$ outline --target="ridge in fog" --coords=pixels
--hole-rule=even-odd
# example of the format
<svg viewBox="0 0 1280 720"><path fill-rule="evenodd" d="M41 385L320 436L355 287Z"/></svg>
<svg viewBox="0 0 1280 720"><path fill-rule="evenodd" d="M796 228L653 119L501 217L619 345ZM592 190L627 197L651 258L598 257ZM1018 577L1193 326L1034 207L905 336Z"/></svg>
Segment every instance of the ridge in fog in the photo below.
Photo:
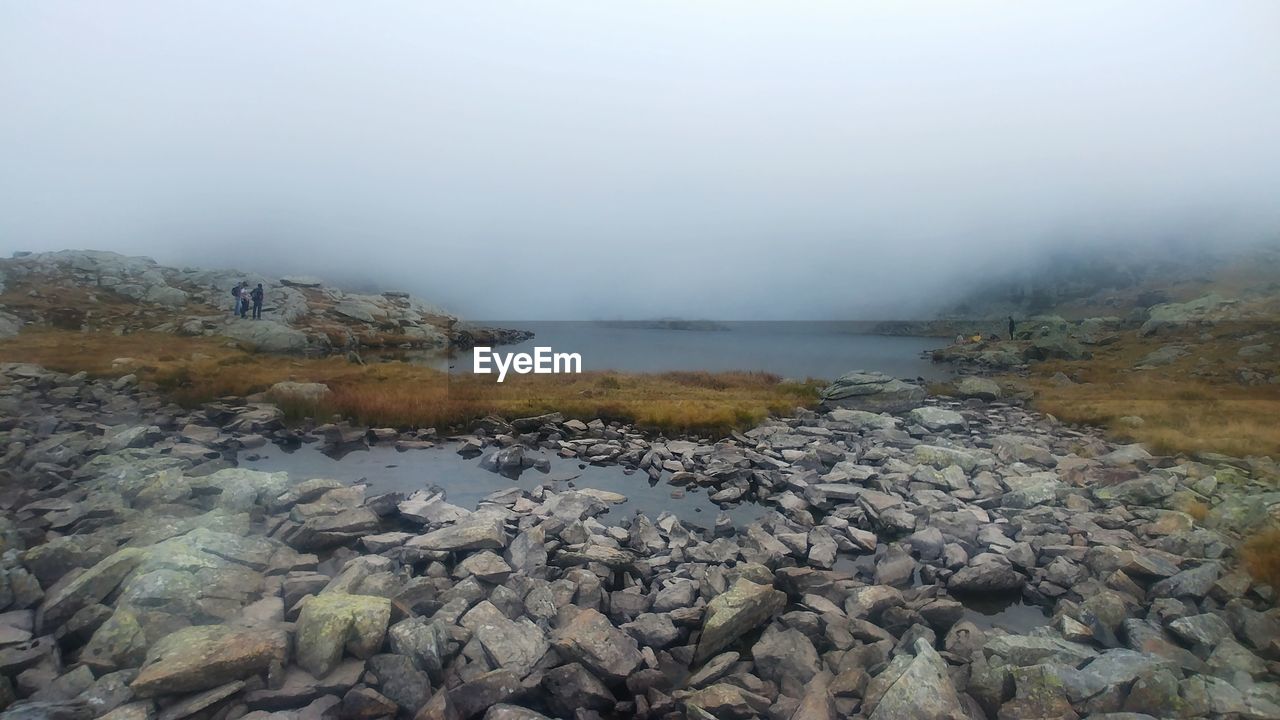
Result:
<svg viewBox="0 0 1280 720"><path fill-rule="evenodd" d="M653 2L624 7L594 3L347 4L328 1L197 4L137 0L119 3L9 3L0 13L0 251L91 248L154 256L159 262L319 275L350 286L406 289L471 318L584 319L596 318L847 319L924 317L985 280L1029 269L1060 248L1091 255L1168 243L1206 249L1280 238L1280 137L1278 5L1267 1L1031 4L906 2L889 5Z"/></svg>

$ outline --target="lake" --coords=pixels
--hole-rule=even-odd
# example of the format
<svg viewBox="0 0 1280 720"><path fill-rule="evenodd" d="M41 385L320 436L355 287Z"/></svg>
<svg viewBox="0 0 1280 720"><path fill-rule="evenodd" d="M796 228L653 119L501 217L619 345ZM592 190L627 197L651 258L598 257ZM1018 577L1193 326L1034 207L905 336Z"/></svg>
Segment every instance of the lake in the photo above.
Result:
<svg viewBox="0 0 1280 720"><path fill-rule="evenodd" d="M950 371L920 355L949 343L948 339L873 335L866 332L868 323L818 322L720 322L721 330L656 328L646 323L486 321L478 324L526 329L535 332L534 339L498 348L500 352L532 352L537 345L582 355L583 371L608 370L634 372L751 370L773 373L788 379L833 379L852 370L874 370L902 378L944 379ZM472 352L455 352L450 363L453 372L470 373L472 368ZM415 355L415 359L443 368L447 359L441 355Z"/></svg>

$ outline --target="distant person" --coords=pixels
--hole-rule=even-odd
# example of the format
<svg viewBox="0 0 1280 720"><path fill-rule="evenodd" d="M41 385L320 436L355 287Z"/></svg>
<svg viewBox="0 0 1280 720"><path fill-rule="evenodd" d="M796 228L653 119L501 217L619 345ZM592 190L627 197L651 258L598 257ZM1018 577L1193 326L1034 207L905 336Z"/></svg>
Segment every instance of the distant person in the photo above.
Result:
<svg viewBox="0 0 1280 720"><path fill-rule="evenodd" d="M260 282L250 293L252 304L252 315L253 319L261 319L261 315L264 295L264 289Z"/></svg>
<svg viewBox="0 0 1280 720"><path fill-rule="evenodd" d="M240 311L242 288L242 284L237 284L232 288L233 302L233 315L239 315Z"/></svg>
<svg viewBox="0 0 1280 720"><path fill-rule="evenodd" d="M242 319L246 318L249 307L249 290L247 281L243 281L241 284L240 298L239 317Z"/></svg>
<svg viewBox="0 0 1280 720"><path fill-rule="evenodd" d="M1008 316L1008 336L1011 341L1015 338L1015 322L1012 316Z"/></svg>

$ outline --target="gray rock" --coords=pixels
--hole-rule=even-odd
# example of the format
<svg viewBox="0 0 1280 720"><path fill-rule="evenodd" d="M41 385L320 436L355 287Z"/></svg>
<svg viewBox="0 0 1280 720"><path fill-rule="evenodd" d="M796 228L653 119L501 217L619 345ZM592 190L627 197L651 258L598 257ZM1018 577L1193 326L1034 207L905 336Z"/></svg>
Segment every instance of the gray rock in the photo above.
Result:
<svg viewBox="0 0 1280 720"><path fill-rule="evenodd" d="M915 656L904 664L892 666L875 679L885 687L868 720L896 720L900 718L912 718L916 720L961 720L967 717L943 659L924 639L918 639L914 645Z"/></svg>
<svg viewBox="0 0 1280 720"><path fill-rule="evenodd" d="M704 616L701 637L695 653L694 663L698 664L713 656L744 634L762 624L785 606L787 595L768 586L759 584L740 578L731 588L711 600Z"/></svg>
<svg viewBox="0 0 1280 720"><path fill-rule="evenodd" d="M780 688L793 688L797 691L805 686L818 672L821 666L815 647L806 635L795 629L784 629L775 624L770 626L752 648L752 656L756 664L756 672L761 678L777 683Z"/></svg>
<svg viewBox="0 0 1280 720"><path fill-rule="evenodd" d="M603 683L579 663L571 663L553 669L547 672L543 679L542 684L549 694L549 702L551 709L563 717L573 716L579 709L602 711L612 710L616 702L615 697Z"/></svg>
<svg viewBox="0 0 1280 720"><path fill-rule="evenodd" d="M846 374L821 391L820 398L827 407L867 411L875 413L884 412L903 412L919 406L925 398L924 389L880 373L856 371Z"/></svg>
<svg viewBox="0 0 1280 720"><path fill-rule="evenodd" d="M635 641L630 636L614 627L607 618L594 609L587 608L581 610L565 625L554 632L552 638L553 645L561 655L580 663L600 677L610 682L620 682L640 665L642 658Z"/></svg>
<svg viewBox="0 0 1280 720"><path fill-rule="evenodd" d="M406 543L406 547L418 548L435 551L445 551L491 549L500 549L506 546L507 540L502 517L497 515L474 513L469 517L452 525L441 528L415 538Z"/></svg>
<svg viewBox="0 0 1280 720"><path fill-rule="evenodd" d="M992 592L1007 591L1021 588L1026 581L1026 577L1014 570L1009 561L1002 556L989 553L983 553L971 559L969 564L951 576L947 583L948 588L956 592Z"/></svg>
<svg viewBox="0 0 1280 720"><path fill-rule="evenodd" d="M369 658L367 668L378 678L378 688L381 694L394 701L405 713L414 713L427 702L431 695L431 684L427 674L416 668L412 660L406 656L395 654L380 654Z"/></svg>
<svg viewBox="0 0 1280 720"><path fill-rule="evenodd" d="M907 417L908 421L924 427L933 432L939 432L949 430L965 430L968 426L967 422L960 413L942 408L927 406L911 410Z"/></svg>

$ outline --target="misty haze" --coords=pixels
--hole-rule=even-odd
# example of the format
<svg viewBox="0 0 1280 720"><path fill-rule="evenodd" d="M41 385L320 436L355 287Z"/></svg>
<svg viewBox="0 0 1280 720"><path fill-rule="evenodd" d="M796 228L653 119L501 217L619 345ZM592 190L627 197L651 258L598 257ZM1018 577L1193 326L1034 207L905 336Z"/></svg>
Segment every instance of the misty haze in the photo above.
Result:
<svg viewBox="0 0 1280 720"><path fill-rule="evenodd" d="M1270 0L771 2L541 2L0 0L0 720L747 720L1280 719L1280 4Z"/></svg>
<svg viewBox="0 0 1280 720"><path fill-rule="evenodd" d="M0 32L0 151L0 241L11 250L106 249L184 264L320 277L383 289L408 289L467 317L572 320L691 316L733 320L905 318L932 311L971 280L1035 267L1047 249L1111 249L1171 240L1199 247L1274 238L1280 214L1272 189L1280 185L1278 12L1273 3L1073 3L1049 10L1001 3L903 3L867 9L823 2L792 8L760 3L650 3L621 10L576 3L393 4L378 9L340 3L276 3L247 17L236 3L11 4Z"/></svg>

